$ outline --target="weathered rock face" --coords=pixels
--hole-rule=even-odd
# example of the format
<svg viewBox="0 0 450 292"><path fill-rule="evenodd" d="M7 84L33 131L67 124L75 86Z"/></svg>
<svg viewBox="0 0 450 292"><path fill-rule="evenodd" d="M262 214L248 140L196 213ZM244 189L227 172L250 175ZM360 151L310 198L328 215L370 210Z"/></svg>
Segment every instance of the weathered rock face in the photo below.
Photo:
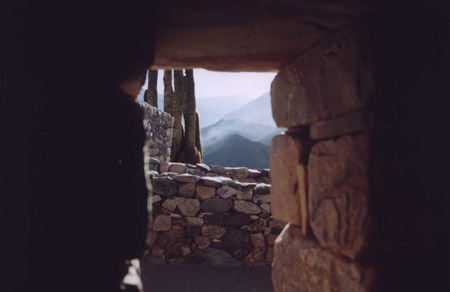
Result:
<svg viewBox="0 0 450 292"><path fill-rule="evenodd" d="M328 119L362 108L366 105L372 92L373 85L369 66L363 56L364 52L359 52L360 48L357 44L362 41L358 32L352 29L345 29L328 37L299 57L282 68L272 84L271 89L273 118L279 127L293 127Z"/></svg>
<svg viewBox="0 0 450 292"><path fill-rule="evenodd" d="M144 125L149 146L148 151L148 156L156 158L160 161L170 161L171 147L172 143L173 129L173 125L174 121L171 115L161 110L142 101L138 101L139 105L144 112Z"/></svg>
<svg viewBox="0 0 450 292"><path fill-rule="evenodd" d="M368 152L369 134L365 133L353 136L345 136L338 139L320 142L313 147L310 155L309 166L309 202L308 207L310 215L310 223L315 236L323 247L328 247L354 260L364 246L368 230L369 217L368 210L369 188L368 175Z"/></svg>
<svg viewBox="0 0 450 292"><path fill-rule="evenodd" d="M275 291L286 292L302 291L307 292L358 291L358 292L373 291L374 276L373 271L365 268L338 255L334 254L329 250L321 247L318 243L312 239L303 236L301 228L294 225L287 225L276 241L275 246L275 257L272 270L272 280Z"/></svg>

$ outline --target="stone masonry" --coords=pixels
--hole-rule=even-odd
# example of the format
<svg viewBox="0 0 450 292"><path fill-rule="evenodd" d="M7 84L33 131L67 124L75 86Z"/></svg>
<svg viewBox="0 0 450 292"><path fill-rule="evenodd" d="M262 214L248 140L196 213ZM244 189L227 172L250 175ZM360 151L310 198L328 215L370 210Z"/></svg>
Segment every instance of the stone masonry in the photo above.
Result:
<svg viewBox="0 0 450 292"><path fill-rule="evenodd" d="M192 165L188 164L160 162L154 158L150 158L150 175L153 188L151 203L153 210L153 221L148 228L147 246L149 250L147 260L162 263L202 263L216 265L230 265L235 266L243 264L253 266L268 265L272 263L274 241L286 223L271 218L271 202L269 169L258 170L242 167L236 168L216 166L210 166L203 164Z"/></svg>
<svg viewBox="0 0 450 292"><path fill-rule="evenodd" d="M372 291L375 277L373 266L367 263L362 264L360 260L369 249L368 239L371 221L370 211L369 166L370 142L373 117L368 105L372 90L371 68L363 49L364 38L357 30L346 28L329 36L283 67L272 83L271 90L273 116L278 126L289 128L286 132L273 138L270 159L272 179L272 210L274 218L289 222L276 241L272 275L275 291Z"/></svg>
<svg viewBox="0 0 450 292"><path fill-rule="evenodd" d="M174 121L171 115L155 107L154 107L143 101L138 101L139 105L144 112L144 125L147 137L148 152L148 156L156 158L160 161L168 162L170 159L173 132L173 125Z"/></svg>

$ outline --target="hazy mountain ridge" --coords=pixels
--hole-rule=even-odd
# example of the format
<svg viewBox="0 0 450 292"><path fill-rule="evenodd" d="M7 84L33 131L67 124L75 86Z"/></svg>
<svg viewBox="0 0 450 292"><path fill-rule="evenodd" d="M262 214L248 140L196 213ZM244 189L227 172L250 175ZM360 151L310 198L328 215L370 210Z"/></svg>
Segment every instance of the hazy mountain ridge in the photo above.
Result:
<svg viewBox="0 0 450 292"><path fill-rule="evenodd" d="M234 167L243 166L250 168L255 168L257 169L269 167L269 159L270 147L259 142L255 142L245 138L237 134L230 134L219 139L205 150L203 160L207 165L218 165Z"/></svg>

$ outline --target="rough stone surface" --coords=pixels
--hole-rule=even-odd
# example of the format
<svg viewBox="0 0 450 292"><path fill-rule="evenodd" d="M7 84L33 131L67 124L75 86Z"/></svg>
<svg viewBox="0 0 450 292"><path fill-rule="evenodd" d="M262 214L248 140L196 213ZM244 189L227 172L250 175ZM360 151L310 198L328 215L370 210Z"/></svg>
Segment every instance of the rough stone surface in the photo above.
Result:
<svg viewBox="0 0 450 292"><path fill-rule="evenodd" d="M196 189L197 194L200 200L204 200L209 198L215 195L216 190L214 189L216 188L205 186L197 186Z"/></svg>
<svg viewBox="0 0 450 292"><path fill-rule="evenodd" d="M165 173L169 171L169 163L167 162L161 162L160 165L160 171L161 173Z"/></svg>
<svg viewBox="0 0 450 292"><path fill-rule="evenodd" d="M257 194L253 197L253 202L256 203L260 204L261 203L270 203L271 201L271 196L272 195L268 194L263 195Z"/></svg>
<svg viewBox="0 0 450 292"><path fill-rule="evenodd" d="M228 198L232 196L237 194L237 190L234 188L227 185L225 185L217 189L217 193L220 197L224 198Z"/></svg>
<svg viewBox="0 0 450 292"><path fill-rule="evenodd" d="M249 241L249 237L248 233L244 230L240 229L236 230L234 229L232 229L227 231L223 239L225 243L226 242L229 243L234 246L240 245L243 243L248 243Z"/></svg>
<svg viewBox="0 0 450 292"><path fill-rule="evenodd" d="M251 232L263 231L265 228L267 224L266 220L259 218L251 223L247 230Z"/></svg>
<svg viewBox="0 0 450 292"><path fill-rule="evenodd" d="M200 178L200 182L204 185L207 186L216 187L214 188L221 187L223 185L220 178L216 177L207 177L209 176Z"/></svg>
<svg viewBox="0 0 450 292"><path fill-rule="evenodd" d="M310 223L313 231L320 244L353 259L359 254L364 246L368 230L369 217L368 210L369 183L368 154L369 134L365 133L354 136L345 136L336 140L321 141L312 148L309 161L309 199L308 210L310 214Z"/></svg>
<svg viewBox="0 0 450 292"><path fill-rule="evenodd" d="M206 225L202 227L202 234L210 238L221 238L226 232L227 231L226 228L216 225Z"/></svg>
<svg viewBox="0 0 450 292"><path fill-rule="evenodd" d="M358 40L355 30L345 29L326 38L318 44L283 67L273 81L271 86L272 110L274 119L278 127L295 127L338 116L365 107L373 90L373 82L367 60L360 58Z"/></svg>
<svg viewBox="0 0 450 292"><path fill-rule="evenodd" d="M184 231L182 230L172 230L168 231L162 232L158 235L157 242L160 246L168 246L175 245L181 243L182 243L184 236Z"/></svg>
<svg viewBox="0 0 450 292"><path fill-rule="evenodd" d="M260 205L260 208L264 211L268 213L271 213L271 208L270 204L266 203L264 203Z"/></svg>
<svg viewBox="0 0 450 292"><path fill-rule="evenodd" d="M219 199L211 198L201 202L201 209L207 212L220 213L226 212L227 211L233 206L232 202L228 199Z"/></svg>
<svg viewBox="0 0 450 292"><path fill-rule="evenodd" d="M237 199L242 200L251 200L253 196L253 192L251 188L242 188L237 191L237 196L236 194Z"/></svg>
<svg viewBox="0 0 450 292"><path fill-rule="evenodd" d="M180 163L170 163L169 166L169 171L172 172L176 173L181 174L185 173L186 169L186 166L184 164Z"/></svg>
<svg viewBox="0 0 450 292"><path fill-rule="evenodd" d="M324 121L320 121L311 125L310 131L310 135L311 139L322 139L345 135L363 131L371 129L373 124L373 115L369 112L357 112L353 113L347 114L346 115Z"/></svg>
<svg viewBox="0 0 450 292"><path fill-rule="evenodd" d="M355 263L344 259L340 256L331 252L330 250L322 248L317 242L302 235L302 231L300 227L288 224L275 242L275 255L272 270L272 279L275 291L325 292L342 291L355 291L365 292L373 291L374 274L371 269L364 268Z"/></svg>
<svg viewBox="0 0 450 292"><path fill-rule="evenodd" d="M221 214L213 214L209 215L206 215L204 218L204 220L206 224L219 225L223 225L223 217L225 217Z"/></svg>
<svg viewBox="0 0 450 292"><path fill-rule="evenodd" d="M177 203L176 199L169 199L165 200L162 204L162 207L172 212L176 209L177 205Z"/></svg>
<svg viewBox="0 0 450 292"><path fill-rule="evenodd" d="M196 185L193 183L186 183L188 184L183 184L178 190L178 194L179 194L186 197L194 197L196 188Z"/></svg>
<svg viewBox="0 0 450 292"><path fill-rule="evenodd" d="M198 163L196 164L199 170L206 172L210 172L211 170L211 169L208 165L200 163Z"/></svg>
<svg viewBox="0 0 450 292"><path fill-rule="evenodd" d="M245 225L249 225L251 222L251 221L248 215L240 214L232 214L234 215L226 216L224 222L228 225L238 227Z"/></svg>
<svg viewBox="0 0 450 292"><path fill-rule="evenodd" d="M263 234L261 233L252 233L254 234L250 234L250 238L252 243L255 248L262 248L266 246L265 242L265 238Z"/></svg>
<svg viewBox="0 0 450 292"><path fill-rule="evenodd" d="M181 212L182 215L187 216L195 216L200 210L200 202L196 199L191 199L178 197L177 199L176 197L176 202L177 206Z"/></svg>
<svg viewBox="0 0 450 292"><path fill-rule="evenodd" d="M209 237L203 236L199 236L195 238L195 243L199 249L203 249L208 248L211 244L211 239Z"/></svg>
<svg viewBox="0 0 450 292"><path fill-rule="evenodd" d="M172 226L172 220L170 216L168 215L160 215L158 216L157 216L153 223L153 230L158 231L166 231L171 230Z"/></svg>
<svg viewBox="0 0 450 292"><path fill-rule="evenodd" d="M185 225L188 226L202 226L204 224L204 220L202 218L194 217L186 217L186 221Z"/></svg>
<svg viewBox="0 0 450 292"><path fill-rule="evenodd" d="M183 174L177 175L173 177L173 180L180 182L187 183L196 183L199 179L201 177L194 175L185 173Z"/></svg>
<svg viewBox="0 0 450 292"><path fill-rule="evenodd" d="M212 172L219 174L219 175L227 173L226 172L226 171L225 167L216 165L211 165L210 168Z"/></svg>
<svg viewBox="0 0 450 292"><path fill-rule="evenodd" d="M149 162L150 170L158 171L160 162L168 162L170 159L173 131L173 117L169 114L155 107L150 105L143 101L137 101L138 104L144 113L144 127L147 139L149 139L148 148L148 155L152 156Z"/></svg>
<svg viewBox="0 0 450 292"><path fill-rule="evenodd" d="M274 218L294 224L301 225L301 214L300 197L298 193L298 180L296 168L303 158L302 155L303 144L301 140L287 134L283 134L272 137L272 144L270 154L271 175L272 179L271 192L272 200L271 204L272 214Z"/></svg>
<svg viewBox="0 0 450 292"><path fill-rule="evenodd" d="M234 209L239 212L245 214L257 214L261 213L261 209L256 205L250 202L241 200L238 200L234 202Z"/></svg>
<svg viewBox="0 0 450 292"><path fill-rule="evenodd" d="M243 167L229 168L230 167L226 168L226 173L230 175L233 179L238 179L247 177L249 173L247 168Z"/></svg>
<svg viewBox="0 0 450 292"><path fill-rule="evenodd" d="M165 177L158 177L160 178L156 178L152 179L153 192L162 196L171 196L175 194L176 194L177 190L176 182L169 178Z"/></svg>

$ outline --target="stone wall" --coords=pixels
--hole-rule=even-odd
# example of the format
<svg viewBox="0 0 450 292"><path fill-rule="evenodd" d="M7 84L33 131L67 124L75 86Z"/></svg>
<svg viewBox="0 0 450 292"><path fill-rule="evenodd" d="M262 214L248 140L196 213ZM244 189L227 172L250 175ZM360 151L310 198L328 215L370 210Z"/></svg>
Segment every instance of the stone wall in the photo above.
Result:
<svg viewBox="0 0 450 292"><path fill-rule="evenodd" d="M204 164L161 163L156 159L151 158L150 163L150 174L153 187L153 195L151 199L153 210L153 222L149 226L147 242L149 253L147 260L162 263L202 263L214 265L270 265L272 261L274 240L281 231L285 224L271 218L271 203L269 169L260 170L214 166L208 166Z"/></svg>
<svg viewBox="0 0 450 292"><path fill-rule="evenodd" d="M145 128L149 146L148 151L148 156L156 158L160 161L164 161L166 162L170 161L171 148L173 133L173 125L174 121L173 117L169 114L155 107L154 107L143 101L138 101L139 106L143 109L144 113L144 126Z"/></svg>
<svg viewBox="0 0 450 292"><path fill-rule="evenodd" d="M369 233L372 222L370 200L371 193L369 179L374 173L374 163L370 163L373 114L368 106L373 89L369 54L362 50L366 41L359 30L348 28L332 34L283 67L272 83L271 90L273 117L278 126L289 128L286 132L273 138L270 159L272 181L272 210L274 218L289 222L277 240L272 275L275 291L372 291L374 284L374 268L370 261L362 263L362 259L370 252Z"/></svg>

